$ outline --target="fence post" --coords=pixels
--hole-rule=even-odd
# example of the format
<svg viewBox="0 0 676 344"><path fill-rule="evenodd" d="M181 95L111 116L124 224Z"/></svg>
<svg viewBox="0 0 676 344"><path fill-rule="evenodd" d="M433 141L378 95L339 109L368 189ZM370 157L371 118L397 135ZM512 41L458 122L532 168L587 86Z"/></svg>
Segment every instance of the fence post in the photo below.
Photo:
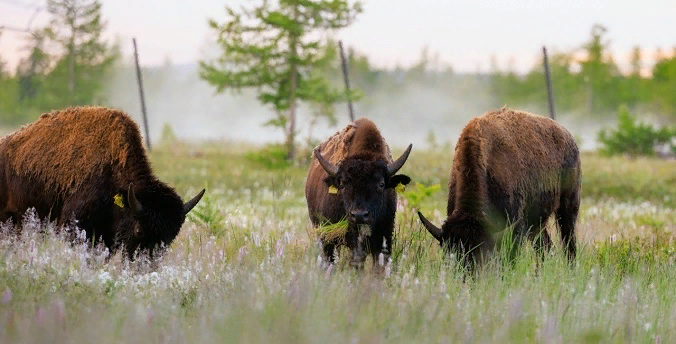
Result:
<svg viewBox="0 0 676 344"><path fill-rule="evenodd" d="M151 144L150 140L148 124L147 120L146 107L144 96L144 92L143 88L141 71L139 63L137 46L136 39L137 38L133 38L134 55L135 59L137 79L139 90L141 103L142 117L144 125L146 137L146 143L149 151L151 151Z"/></svg>
<svg viewBox="0 0 676 344"><path fill-rule="evenodd" d="M551 78L546 47L544 46L542 47L544 59L544 66L545 70L546 82L548 94L548 100L549 106L550 118L555 119L554 102L554 98Z"/></svg>
<svg viewBox="0 0 676 344"><path fill-rule="evenodd" d="M346 86L348 106L349 114L351 122L354 122L354 113L350 95L350 88L349 81L348 77L347 64L343 49L342 43L343 42L339 40L338 42L342 64L342 68L344 80Z"/></svg>

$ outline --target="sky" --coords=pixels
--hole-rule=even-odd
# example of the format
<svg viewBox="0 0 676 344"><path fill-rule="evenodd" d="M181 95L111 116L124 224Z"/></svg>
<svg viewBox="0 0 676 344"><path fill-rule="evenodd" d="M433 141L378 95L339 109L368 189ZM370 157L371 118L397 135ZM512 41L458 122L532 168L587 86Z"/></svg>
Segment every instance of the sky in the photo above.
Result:
<svg viewBox="0 0 676 344"><path fill-rule="evenodd" d="M576 49L588 38L593 24L599 23L607 27L612 49L620 66L626 65L631 48L638 43L646 52L646 66L650 65L655 49L659 47L669 53L676 44L676 0L568 0L564 1L546 0L480 0L464 1L444 0L365 0L364 11L353 25L335 34L346 45L350 45L367 54L376 65L387 67L410 65L417 60L423 47L428 46L431 53L438 53L441 61L459 71L488 71L490 55L494 54L501 68L506 68L510 57L514 59L516 69L522 72L528 70L540 57L542 45L547 45L549 51ZM196 63L213 34L207 26L207 18L225 21L225 3L235 6L257 3L253 0L198 0L184 1L162 0L102 0L104 18L108 23L107 37L119 36L122 40L124 54L132 54L131 37L137 38L141 63L145 65L159 65L168 57L176 64ZM25 27L34 12L30 6L45 4L42 0L0 0L0 25ZM19 51L25 34L6 32L0 38L0 55L13 67L24 53ZM33 26L45 23L49 16L40 11L33 22Z"/></svg>

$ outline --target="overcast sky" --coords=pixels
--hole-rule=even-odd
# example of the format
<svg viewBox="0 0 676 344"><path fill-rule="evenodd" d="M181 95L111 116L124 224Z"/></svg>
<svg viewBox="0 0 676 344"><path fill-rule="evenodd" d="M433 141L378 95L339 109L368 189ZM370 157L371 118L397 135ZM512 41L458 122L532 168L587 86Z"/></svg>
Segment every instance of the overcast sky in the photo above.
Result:
<svg viewBox="0 0 676 344"><path fill-rule="evenodd" d="M577 47L588 38L591 26L598 21L609 29L609 38L618 61L624 64L633 45L640 44L646 51L646 58L652 58L655 48L660 47L666 52L671 52L676 43L676 0L568 0L564 1L552 0L473 0L469 1L439 0L365 0L364 12L352 26L338 33L345 45L353 45L370 56L375 63L382 66L408 65L417 59L423 46L428 45L431 51L439 53L442 61L461 71L487 70L490 55L495 54L501 67L505 67L510 57L515 59L517 70L527 70L539 55L541 47L544 43L551 49L569 49ZM104 17L108 22L108 36L119 35L123 40L125 53L131 54L131 36L137 36L142 63L146 65L159 64L168 55L174 63L192 63L200 57L200 50L211 33L207 26L207 17L223 21L225 17L224 4L248 4L251 0L193 0L189 1L157 0L102 0ZM33 11L21 5L42 5L44 1L28 0L0 0L0 24L25 27ZM21 45L22 34L7 32L0 38L0 53L13 66L21 55L17 50ZM44 23L48 16L44 12L38 14L34 24Z"/></svg>

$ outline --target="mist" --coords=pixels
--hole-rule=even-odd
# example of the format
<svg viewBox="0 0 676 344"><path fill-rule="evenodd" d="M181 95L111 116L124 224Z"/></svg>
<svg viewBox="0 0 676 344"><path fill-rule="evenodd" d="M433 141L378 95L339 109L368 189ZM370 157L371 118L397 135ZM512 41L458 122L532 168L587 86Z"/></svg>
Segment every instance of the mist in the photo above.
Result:
<svg viewBox="0 0 676 344"><path fill-rule="evenodd" d="M154 142L160 138L163 126L168 123L180 139L191 141L218 140L238 141L257 145L274 142L283 142L284 136L280 129L261 125L275 114L270 109L259 104L254 90L246 90L239 94L215 94L215 88L199 78L196 64L180 65L169 65L143 70L143 78L150 138ZM549 111L535 106L517 106L510 104L498 104L486 86L476 82L468 83L460 77L452 77L456 92L447 93L448 88L412 83L403 84L403 91L388 92L386 87L370 94L363 100L354 104L355 118L367 117L375 122L390 145L394 147L404 147L410 143L416 147L429 148L428 137L431 131L439 145L450 143L454 145L463 128L471 118L504 105L529 111L546 116ZM118 68L106 86L104 103L127 112L142 126L140 98L136 81L135 69L126 64ZM577 114L557 113L556 119L574 134L582 138L582 150L591 150L597 147L596 136L599 129L613 123L587 120ZM339 130L350 121L346 103L336 104L337 125L330 127L325 119L321 119L312 130L312 137L322 140ZM307 140L311 113L302 103L298 109L297 126L299 142L303 143Z"/></svg>

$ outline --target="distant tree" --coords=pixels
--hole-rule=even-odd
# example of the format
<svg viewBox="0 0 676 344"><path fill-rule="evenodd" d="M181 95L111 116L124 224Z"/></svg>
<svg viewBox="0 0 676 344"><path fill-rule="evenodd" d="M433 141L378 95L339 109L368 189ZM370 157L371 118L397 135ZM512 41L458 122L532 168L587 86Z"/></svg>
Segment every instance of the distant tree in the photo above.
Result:
<svg viewBox="0 0 676 344"><path fill-rule="evenodd" d="M284 129L289 159L295 158L296 112L298 101L328 103L341 99L325 77L311 73L313 69L321 66L327 61L323 53L323 39L317 37L330 30L336 30L349 26L362 11L360 1L350 4L348 0L280 0L276 4L263 0L260 4L250 9L242 7L239 12L226 5L228 19L223 25L212 19L208 20L210 27L218 33L218 42L224 54L215 61L200 61L200 77L215 87L218 93L228 90L238 92L245 88L257 88L260 103L273 107L276 117L265 123Z"/></svg>
<svg viewBox="0 0 676 344"><path fill-rule="evenodd" d="M632 50L630 61L630 70L625 82L625 86L623 90L623 98L628 106L635 111L639 103L647 100L646 97L646 86L643 81L643 77L641 76L642 62L642 53L639 46L635 46Z"/></svg>
<svg viewBox="0 0 676 344"><path fill-rule="evenodd" d="M418 61L413 64L408 70L407 79L411 81L421 83L425 83L427 79L427 75L430 65L431 57L430 59L429 47L425 44L421 49Z"/></svg>
<svg viewBox="0 0 676 344"><path fill-rule="evenodd" d="M0 121L8 122L7 118L11 116L11 113L15 105L15 101L13 91L15 87L15 80L11 76L7 68L6 62L0 54ZM2 37L2 31L0 28L0 40Z"/></svg>
<svg viewBox="0 0 676 344"><path fill-rule="evenodd" d="M105 76L111 70L113 63L119 56L119 47L109 44L102 38L106 24L102 19L101 12L102 6L100 0L47 0L47 8L51 18L45 32L47 37L61 49L55 60L55 65L49 76L51 82L50 93L58 99L62 99L60 106L91 103L102 89ZM66 94L62 94L63 85L66 85Z"/></svg>
<svg viewBox="0 0 676 344"><path fill-rule="evenodd" d="M45 30L38 29L33 31L27 39L27 43L23 48L24 51L28 51L29 55L21 59L17 65L16 74L18 81L18 93L19 101L24 104L28 102L34 103L38 90L41 86L45 76L49 70L50 58L49 54L45 51Z"/></svg>
<svg viewBox="0 0 676 344"><path fill-rule="evenodd" d="M607 28L599 24L595 24L591 30L591 38L584 46L587 57L581 64L581 75L587 83L588 91L588 112L594 112L606 109L613 109L617 106L612 98L617 92L615 85L615 77L619 74L619 70L613 61L611 56L607 53L609 42L604 40L604 36L607 32Z"/></svg>
<svg viewBox="0 0 676 344"><path fill-rule="evenodd" d="M654 98L663 112L676 116L676 54L670 58L663 58L656 63L653 67L652 73L655 90L654 91Z"/></svg>
<svg viewBox="0 0 676 344"><path fill-rule="evenodd" d="M375 87L381 72L374 67L371 63L368 56L358 51L353 47L347 47L347 60L349 73L351 82L360 89L366 89L371 90Z"/></svg>
<svg viewBox="0 0 676 344"><path fill-rule="evenodd" d="M1 79L9 74L7 70L6 69L6 62L0 54L0 79ZM3 31L1 28L0 31L0 41L2 38Z"/></svg>

